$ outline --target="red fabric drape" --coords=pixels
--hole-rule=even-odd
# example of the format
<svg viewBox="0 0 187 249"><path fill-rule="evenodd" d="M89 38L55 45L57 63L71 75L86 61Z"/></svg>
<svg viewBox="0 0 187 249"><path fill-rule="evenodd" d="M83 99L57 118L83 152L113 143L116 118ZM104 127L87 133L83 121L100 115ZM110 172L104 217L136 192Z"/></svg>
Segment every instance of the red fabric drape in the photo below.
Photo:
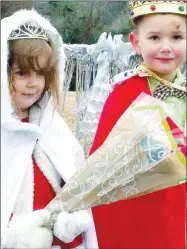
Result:
<svg viewBox="0 0 187 249"><path fill-rule="evenodd" d="M113 248L123 249L181 249L185 248L185 243L186 197L186 183L175 187L170 188L140 197L124 201L120 201L106 206L100 206L92 208L93 215L100 249L115 249ZM141 78L138 76L131 78L115 88L108 98L106 102L101 116L96 134L90 153L91 154L99 148L105 140L116 122L133 101L143 92L151 95L148 85L147 78Z"/></svg>
<svg viewBox="0 0 187 249"><path fill-rule="evenodd" d="M51 185L38 166L34 158L35 157L32 157L33 161L34 173L34 201L33 205L34 209L33 211L45 208L50 201L54 198L56 194L53 189ZM57 245L61 246L62 249L68 249L76 247L82 243L82 237L81 235L76 238L70 243L66 243L66 244L62 242L54 236L53 245ZM25 118L21 121L24 122L28 122L28 118Z"/></svg>

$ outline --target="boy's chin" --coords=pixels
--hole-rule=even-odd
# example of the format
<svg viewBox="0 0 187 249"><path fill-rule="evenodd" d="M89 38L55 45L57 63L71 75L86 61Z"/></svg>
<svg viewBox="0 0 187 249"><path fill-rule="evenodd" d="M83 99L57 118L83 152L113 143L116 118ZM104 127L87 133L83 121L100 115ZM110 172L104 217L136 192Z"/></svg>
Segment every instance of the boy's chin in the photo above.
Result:
<svg viewBox="0 0 187 249"><path fill-rule="evenodd" d="M162 66L158 67L154 67L150 68L153 72L159 75L170 75L174 73L177 69L172 67L167 67Z"/></svg>

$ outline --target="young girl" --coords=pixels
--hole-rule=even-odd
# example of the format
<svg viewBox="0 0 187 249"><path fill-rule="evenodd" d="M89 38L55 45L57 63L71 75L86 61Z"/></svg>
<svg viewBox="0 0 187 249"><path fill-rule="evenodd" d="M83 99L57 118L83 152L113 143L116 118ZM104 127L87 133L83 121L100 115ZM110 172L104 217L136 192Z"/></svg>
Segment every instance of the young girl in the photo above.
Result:
<svg viewBox="0 0 187 249"><path fill-rule="evenodd" d="M184 92L186 83L185 79L179 69L186 59L186 1L130 1L130 18L135 26L133 31L130 35L130 40L137 54L141 54L145 63L131 72L127 72L123 74L123 78L116 82L114 89L106 101L100 120L97 131L91 151L91 154L101 146L117 121L134 100L143 92L162 100L167 113L175 123L169 125L177 126L184 131L186 122L186 92ZM96 207L92 209L97 236L97 240L99 248L106 249L115 248L128 249L133 248L140 249L184 249L185 247L186 193L185 189L186 185L182 184L177 186L153 193L145 196L119 202L105 206ZM174 86L169 88L167 85Z"/></svg>
<svg viewBox="0 0 187 249"><path fill-rule="evenodd" d="M1 136L2 145L1 152L2 158L1 165L2 181L1 210L2 248L51 248L52 244L56 248L85 248L81 233L86 230L91 221L89 213L85 211L76 212L71 214L65 213L60 213L54 226L54 232L44 226L50 221L50 213L44 208L55 196L64 184L75 172L77 167L81 166L84 162L84 155L81 147L72 134L63 120L55 110L59 101L59 93L62 87L63 81L65 59L62 40L55 28L44 18L34 11L20 10L13 15L2 20L1 25L1 84L2 98L1 102L2 106L1 111ZM53 238L53 232L60 240Z"/></svg>

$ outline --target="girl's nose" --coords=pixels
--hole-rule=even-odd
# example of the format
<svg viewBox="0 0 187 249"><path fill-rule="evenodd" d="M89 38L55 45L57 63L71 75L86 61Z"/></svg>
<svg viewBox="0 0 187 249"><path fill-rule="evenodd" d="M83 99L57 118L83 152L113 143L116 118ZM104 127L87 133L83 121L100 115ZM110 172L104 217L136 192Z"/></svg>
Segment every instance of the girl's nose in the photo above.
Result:
<svg viewBox="0 0 187 249"><path fill-rule="evenodd" d="M30 73L28 78L27 87L32 87L36 85L37 83L37 74L35 72L31 72L33 73Z"/></svg>

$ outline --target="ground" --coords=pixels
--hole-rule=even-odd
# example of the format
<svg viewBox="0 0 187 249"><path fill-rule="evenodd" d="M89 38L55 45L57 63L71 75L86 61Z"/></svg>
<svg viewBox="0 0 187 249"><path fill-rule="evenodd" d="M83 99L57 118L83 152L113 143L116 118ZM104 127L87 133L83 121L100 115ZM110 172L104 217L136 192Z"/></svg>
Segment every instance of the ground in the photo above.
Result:
<svg viewBox="0 0 187 249"><path fill-rule="evenodd" d="M76 128L76 118L75 114L76 100L76 92L69 91L67 94L66 99L65 106L63 114L64 119L68 125L68 126L73 133L75 132ZM90 145L86 144L84 139L80 140L79 139L79 143L82 145L86 158L88 154L90 149ZM62 110L62 108L59 109Z"/></svg>
<svg viewBox="0 0 187 249"><path fill-rule="evenodd" d="M76 131L75 130L76 124L75 112L74 114L76 99L76 92L69 91L67 94L66 99L64 113L64 118L72 132Z"/></svg>

